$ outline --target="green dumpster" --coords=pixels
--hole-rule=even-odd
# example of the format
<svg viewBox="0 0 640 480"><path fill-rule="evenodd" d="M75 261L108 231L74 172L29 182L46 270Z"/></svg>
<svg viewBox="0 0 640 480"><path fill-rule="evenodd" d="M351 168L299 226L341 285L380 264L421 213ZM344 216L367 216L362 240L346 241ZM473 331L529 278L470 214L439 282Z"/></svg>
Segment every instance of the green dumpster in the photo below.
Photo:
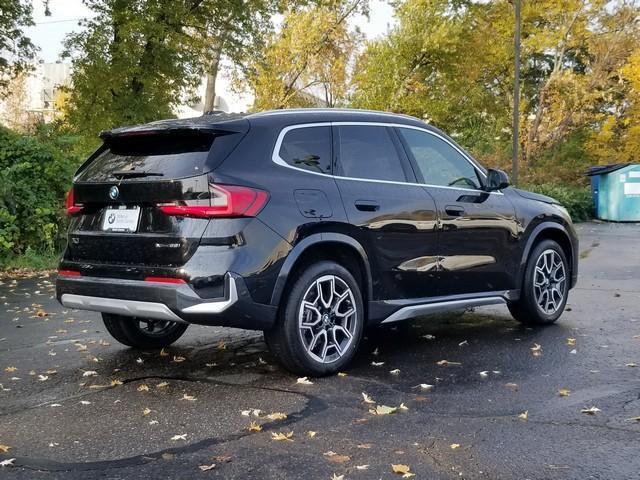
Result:
<svg viewBox="0 0 640 480"><path fill-rule="evenodd" d="M592 167L586 174L590 176L597 176L598 193L595 199L597 216L601 220L628 222L640 222L640 164L627 164L613 164L604 166Z"/></svg>

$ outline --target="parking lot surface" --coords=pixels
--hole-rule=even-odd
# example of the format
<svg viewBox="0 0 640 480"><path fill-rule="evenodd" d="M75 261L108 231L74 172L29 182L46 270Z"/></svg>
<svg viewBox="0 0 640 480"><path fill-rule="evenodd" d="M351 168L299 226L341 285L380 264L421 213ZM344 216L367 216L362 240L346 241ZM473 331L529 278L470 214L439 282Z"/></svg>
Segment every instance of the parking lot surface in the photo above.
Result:
<svg viewBox="0 0 640 480"><path fill-rule="evenodd" d="M53 299L54 277L4 278L0 286L0 460L1 478L205 479L210 478L265 479L382 479L403 478L394 468L426 479L639 479L640 472L640 225L587 223L578 226L581 254L579 283L570 293L567 311L556 325L541 329L524 328L511 319L506 308L483 308L465 314L428 317L397 328L370 330L353 365L341 375L302 383L275 364L258 332L194 326L173 346L162 351L132 351L109 338L97 313L66 311Z"/></svg>

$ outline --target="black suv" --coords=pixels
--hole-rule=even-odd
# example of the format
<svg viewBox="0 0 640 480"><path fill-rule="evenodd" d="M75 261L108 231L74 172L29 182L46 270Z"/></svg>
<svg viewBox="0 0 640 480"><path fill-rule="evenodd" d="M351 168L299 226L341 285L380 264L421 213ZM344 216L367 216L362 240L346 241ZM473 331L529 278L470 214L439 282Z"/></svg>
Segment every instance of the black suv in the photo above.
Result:
<svg viewBox="0 0 640 480"><path fill-rule="evenodd" d="M303 109L241 115L216 113L193 119L161 121L102 133L103 145L78 169L66 206L71 219L67 247L59 267L56 296L65 307L101 312L107 330L121 343L136 348L160 348L178 340L190 323L262 330L269 348L285 368L302 374L323 375L339 371L353 358L366 327L395 322L430 313L493 304L506 304L516 320L528 324L549 324L560 316L577 278L578 240L567 211L554 199L509 187L505 172L484 169L448 136L415 118L365 110Z"/></svg>

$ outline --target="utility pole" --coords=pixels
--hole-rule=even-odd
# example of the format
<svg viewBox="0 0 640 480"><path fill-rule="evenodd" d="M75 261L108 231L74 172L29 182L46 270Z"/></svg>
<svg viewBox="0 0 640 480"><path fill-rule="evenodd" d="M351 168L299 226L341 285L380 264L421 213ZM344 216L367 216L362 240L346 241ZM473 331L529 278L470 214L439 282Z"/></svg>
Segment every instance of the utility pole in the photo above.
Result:
<svg viewBox="0 0 640 480"><path fill-rule="evenodd" d="M515 0L515 25L514 46L515 56L514 89L513 129L513 147L512 170L512 184L517 186L518 182L518 177L519 137L519 118L520 80L520 53L521 43L520 39L521 35L521 0Z"/></svg>

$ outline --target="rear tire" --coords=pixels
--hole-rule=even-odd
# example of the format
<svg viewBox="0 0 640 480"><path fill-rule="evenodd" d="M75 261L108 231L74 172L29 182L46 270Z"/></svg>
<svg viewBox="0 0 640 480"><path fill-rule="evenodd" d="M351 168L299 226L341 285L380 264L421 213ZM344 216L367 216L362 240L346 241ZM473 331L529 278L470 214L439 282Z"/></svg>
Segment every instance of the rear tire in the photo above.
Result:
<svg viewBox="0 0 640 480"><path fill-rule="evenodd" d="M130 347L142 349L156 349L168 346L173 343L181 337L189 325L176 322L142 319L111 314L103 313L102 315L103 321L107 330L115 340L123 344Z"/></svg>
<svg viewBox="0 0 640 480"><path fill-rule="evenodd" d="M347 269L334 262L323 261L311 265L297 273L288 289L288 294L282 301L277 322L274 328L264 332L265 341L278 362L286 369L294 373L315 376L324 376L336 373L350 363L356 352L362 337L365 316L362 297L358 283Z"/></svg>
<svg viewBox="0 0 640 480"><path fill-rule="evenodd" d="M509 302L508 307L513 317L518 321L527 325L546 325L554 323L562 314L566 305L568 295L570 274L566 257L560 245L552 240L544 240L535 246L528 259L523 281L520 299L515 302Z"/></svg>

